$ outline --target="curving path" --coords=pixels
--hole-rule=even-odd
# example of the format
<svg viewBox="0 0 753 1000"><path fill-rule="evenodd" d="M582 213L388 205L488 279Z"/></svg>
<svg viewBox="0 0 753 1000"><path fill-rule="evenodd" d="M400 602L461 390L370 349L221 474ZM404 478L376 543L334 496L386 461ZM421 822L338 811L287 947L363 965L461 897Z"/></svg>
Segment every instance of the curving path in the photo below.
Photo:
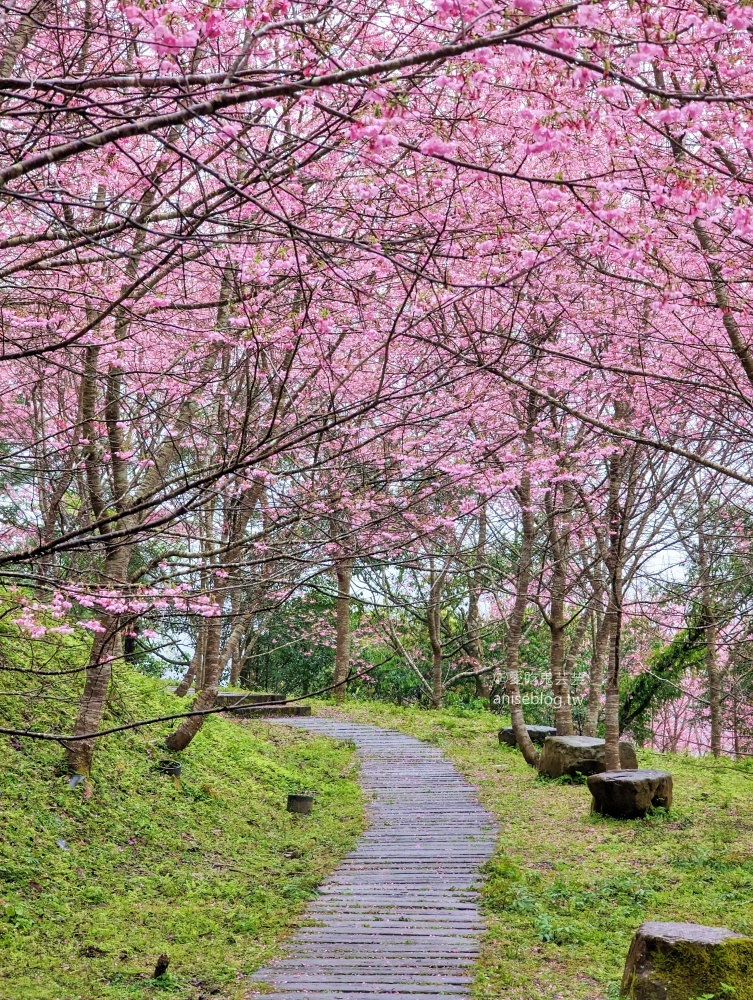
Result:
<svg viewBox="0 0 753 1000"><path fill-rule="evenodd" d="M298 930L291 941L287 957L252 975L254 979L269 984L263 1000L299 1000L306 995L323 1000L372 1000L377 996L388 996L392 1000L425 1000L429 997L461 997L469 994L470 968L477 954L484 925L477 906L476 886L479 866L493 854L497 828L493 817L477 803L474 790L438 749L411 737L373 726L320 718L285 719L285 724L355 743L360 760L362 787L374 797L368 807L370 826L353 851L323 885L306 913L313 923Z"/></svg>

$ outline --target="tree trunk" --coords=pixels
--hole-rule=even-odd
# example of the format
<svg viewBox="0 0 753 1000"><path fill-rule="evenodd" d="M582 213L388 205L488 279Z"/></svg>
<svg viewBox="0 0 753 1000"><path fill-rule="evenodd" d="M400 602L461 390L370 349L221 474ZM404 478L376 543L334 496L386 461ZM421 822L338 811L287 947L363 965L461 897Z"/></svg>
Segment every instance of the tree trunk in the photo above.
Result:
<svg viewBox="0 0 753 1000"><path fill-rule="evenodd" d="M11 76L19 56L27 46L38 30L52 6L50 0L41 0L37 2L32 1L27 12L22 15L16 28L0 58L0 77L5 78Z"/></svg>
<svg viewBox="0 0 753 1000"><path fill-rule="evenodd" d="M705 629L705 664L707 672L710 709L711 737L711 748L714 756L719 757L722 752L722 719L721 696L721 681L717 658L716 628L712 619Z"/></svg>
<svg viewBox="0 0 753 1000"><path fill-rule="evenodd" d="M700 582L702 618L704 626L705 664L707 675L710 712L711 742L711 749L714 756L719 757L722 751L722 722L720 673L718 668L717 645L717 630L714 613L711 582L711 574L705 521L706 507L703 500L699 495L698 512L698 565Z"/></svg>
<svg viewBox="0 0 753 1000"><path fill-rule="evenodd" d="M338 702L342 702L345 697L350 665L351 632L350 627L350 600L352 571L354 562L352 558L338 560L335 567L338 590L336 600L336 642L334 680L333 696Z"/></svg>
<svg viewBox="0 0 753 1000"><path fill-rule="evenodd" d="M607 771L619 771L620 767L620 644L622 640L622 566L620 541L624 525L621 522L618 500L620 482L616 472L610 485L610 529L609 603L607 607L607 617L609 621L609 663L607 674L606 697L604 707L604 737L606 741L606 749L605 760Z"/></svg>
<svg viewBox="0 0 753 1000"><path fill-rule="evenodd" d="M95 635L87 666L85 684L73 733L76 736L97 732L105 710L112 673L113 660L117 652L117 618L100 616L99 620L105 631ZM71 771L89 777L95 746L95 738L72 742L68 748L68 764Z"/></svg>
<svg viewBox="0 0 753 1000"><path fill-rule="evenodd" d="M238 685L242 666L242 660L240 656L240 642L242 630L238 628L239 623L241 593L239 581L236 577L233 581L233 589L231 597L231 620L233 624L230 638L228 642L228 650L230 666L229 684L232 688Z"/></svg>
<svg viewBox="0 0 753 1000"><path fill-rule="evenodd" d="M202 711L210 709L215 705L221 669L220 662L220 648L222 617L219 615L208 618L206 626L206 642L204 658L204 685L193 706L193 711ZM183 719L174 731L167 738L165 743L169 751L176 752L184 750L203 726L206 716L199 715Z"/></svg>
<svg viewBox="0 0 753 1000"><path fill-rule="evenodd" d="M605 706L605 763L607 771L620 770L619 739L620 735L619 720L619 681L620 659L621 625L621 612L617 609L611 609L610 622L609 660L606 689Z"/></svg>
<svg viewBox="0 0 753 1000"><path fill-rule="evenodd" d="M565 602L567 583L568 535L569 506L563 495L564 511L558 514L553 493L549 490L546 499L549 541L552 563L552 571L550 587L550 606L547 624L550 630L550 661L555 709L555 722L558 736L573 735L573 722L569 680L565 664Z"/></svg>
<svg viewBox="0 0 753 1000"><path fill-rule="evenodd" d="M552 620L550 627L551 634L550 661L555 709L555 723L558 736L573 735L573 724L572 709L570 697L570 684L565 669L565 640L564 607L559 607L556 611L556 620Z"/></svg>
<svg viewBox="0 0 753 1000"><path fill-rule="evenodd" d="M481 633L480 601L484 580L484 565L486 558L487 520L487 510L485 502L479 513L477 542L474 555L474 567L469 579L468 642L468 649L475 662L475 670L482 670L484 655ZM491 691L491 678L489 673L476 673L475 678L475 697L481 700L488 701Z"/></svg>
<svg viewBox="0 0 753 1000"><path fill-rule="evenodd" d="M519 681L519 655L523 625L529 599L528 593L532 572L532 561L535 536L535 521L531 506L530 476L525 474L517 491L522 517L522 534L516 582L515 602L510 616L506 648L506 686L512 726L518 745L526 762L533 767L538 767L539 755L529 736L522 709Z"/></svg>
<svg viewBox="0 0 753 1000"><path fill-rule="evenodd" d="M609 621L606 614L595 612L596 628L593 643L589 674L589 689L584 735L591 737L596 736L601 708L605 661L609 645Z"/></svg>
<svg viewBox="0 0 753 1000"><path fill-rule="evenodd" d="M122 655L119 616L102 611L97 616L102 631L95 634L86 670L85 684L73 733L77 735L97 732L105 710L114 661ZM106 558L102 581L108 586L124 584L132 547L126 545L110 549ZM68 763L71 771L89 776L95 747L95 739L73 742L68 749Z"/></svg>
<svg viewBox="0 0 753 1000"><path fill-rule="evenodd" d="M433 556L430 560L430 595L427 613L427 625L432 656L431 685L431 692L432 706L436 709L442 708L444 701L444 689L442 673L442 652L443 654L441 631L441 597L444 573L437 574L434 567Z"/></svg>
<svg viewBox="0 0 753 1000"><path fill-rule="evenodd" d="M175 694L180 697L185 697L194 681L201 662L202 656L203 637L204 633L202 628L198 628L195 649L189 665L180 683L176 689Z"/></svg>

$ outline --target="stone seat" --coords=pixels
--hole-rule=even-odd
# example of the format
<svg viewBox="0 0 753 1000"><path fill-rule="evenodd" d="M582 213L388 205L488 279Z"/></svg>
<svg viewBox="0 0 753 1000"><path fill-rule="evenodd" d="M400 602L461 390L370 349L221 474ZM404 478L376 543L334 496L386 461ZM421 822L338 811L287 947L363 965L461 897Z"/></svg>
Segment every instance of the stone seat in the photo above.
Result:
<svg viewBox="0 0 753 1000"><path fill-rule="evenodd" d="M753 939L724 928L682 923L646 922L638 929L631 944L621 985L621 996L636 1000L681 1000L710 995L729 996L735 1000L753 1000Z"/></svg>
<svg viewBox="0 0 753 1000"><path fill-rule="evenodd" d="M547 736L556 736L556 730L554 727L539 725L528 725L526 728L532 743L542 746ZM512 727L505 727L499 731L499 743L514 747L518 746L514 731Z"/></svg>
<svg viewBox="0 0 753 1000"><path fill-rule="evenodd" d="M622 819L634 819L644 817L651 808L661 807L668 808L672 805L673 784L671 775L666 771L643 769L628 769L593 774L588 779L588 786L593 797L593 810L607 816Z"/></svg>
<svg viewBox="0 0 753 1000"><path fill-rule="evenodd" d="M552 779L564 776L589 775L605 771L605 740L579 736L550 736L545 739L539 766L539 773ZM633 769L639 767L633 744L621 741L619 746L620 750L620 761L623 769Z"/></svg>

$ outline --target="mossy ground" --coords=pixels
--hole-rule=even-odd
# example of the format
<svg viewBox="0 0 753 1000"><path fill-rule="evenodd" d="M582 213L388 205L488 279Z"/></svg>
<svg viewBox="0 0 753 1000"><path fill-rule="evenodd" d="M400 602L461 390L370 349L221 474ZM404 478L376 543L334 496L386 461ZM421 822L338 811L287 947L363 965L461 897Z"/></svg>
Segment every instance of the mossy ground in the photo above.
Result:
<svg viewBox="0 0 753 1000"><path fill-rule="evenodd" d="M0 736L4 763L0 778L0 1000L138 1000L162 995L177 999L240 998L249 990L248 974L269 958L288 929L294 926L315 886L350 848L362 828L363 816L353 748L274 725L212 717L182 756L183 774L179 784L157 772L165 726L104 738L97 749L89 798L82 785L70 790L59 745ZM186 703L166 693L160 684L122 669L116 680L109 722L184 710ZM312 789L319 794L311 817L293 817L285 811L286 793ZM157 957L164 952L171 958L167 976L151 980ZM6 712L16 723L32 719L16 698ZM53 706L44 724L52 727L64 721L65 711ZM39 704L33 719L39 725Z"/></svg>
<svg viewBox="0 0 753 1000"><path fill-rule="evenodd" d="M460 709L437 712L350 701L344 709L351 718L401 730L440 746L479 789L482 802L499 817L501 829L498 854L487 867L485 893L489 929L474 987L477 997L498 1000L615 1000L633 931L645 920L699 922L753 934L753 765L726 760L696 759L684 756L664 757L639 750L639 765L667 769L674 775L675 805L669 814L661 813L639 821L616 821L592 814L587 786L546 781L525 765L518 751L498 744L497 731L505 722L497 715Z"/></svg>

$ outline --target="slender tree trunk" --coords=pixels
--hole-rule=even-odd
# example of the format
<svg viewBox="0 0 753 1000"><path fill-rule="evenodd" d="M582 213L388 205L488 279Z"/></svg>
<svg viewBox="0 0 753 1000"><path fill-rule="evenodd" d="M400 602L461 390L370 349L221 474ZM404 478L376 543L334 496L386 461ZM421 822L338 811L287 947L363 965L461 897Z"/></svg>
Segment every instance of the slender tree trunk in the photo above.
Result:
<svg viewBox="0 0 753 1000"><path fill-rule="evenodd" d="M620 735L619 720L619 683L620 661L621 625L621 610L617 608L611 608L609 614L610 620L609 657L606 688L605 705L605 763L607 771L620 770L619 739Z"/></svg>
<svg viewBox="0 0 753 1000"><path fill-rule="evenodd" d="M86 670L85 683L73 732L77 736L98 731L106 706L114 661L122 655L119 616L101 611L97 617L102 631L95 634ZM103 581L107 586L123 584L126 579L131 547L126 545L110 550L105 562ZM70 743L68 750L68 765L73 772L89 776L96 742L94 738Z"/></svg>
<svg viewBox="0 0 753 1000"><path fill-rule="evenodd" d="M52 6L50 0L41 0L37 2L32 2L28 5L27 12L22 15L15 31L0 57L0 78L11 76L19 56L29 43L44 22L46 16Z"/></svg>
<svg viewBox="0 0 753 1000"><path fill-rule="evenodd" d="M432 656L432 677L431 692L432 704L434 708L442 708L444 701L444 689L442 673L442 652L443 654L441 631L441 595L444 573L436 574L432 557L430 564L430 597L427 618L427 623Z"/></svg>
<svg viewBox="0 0 753 1000"><path fill-rule="evenodd" d="M557 513L553 492L549 490L546 499L549 541L552 563L548 624L550 631L550 665L555 705L555 722L558 736L573 735L573 722L570 692L570 681L567 675L565 660L565 602L567 583L568 540L567 529L569 506L563 497L564 512Z"/></svg>
<svg viewBox="0 0 753 1000"><path fill-rule="evenodd" d="M203 637L204 633L203 628L199 628L197 635L195 649L190 662L182 679L175 692L179 697L185 697L190 689L197 674L202 658Z"/></svg>
<svg viewBox="0 0 753 1000"><path fill-rule="evenodd" d="M722 751L722 729L721 684L717 652L717 630L714 613L711 582L711 574L705 520L706 513L704 501L699 497L698 512L698 565L700 581L702 619L704 624L705 664L707 675L710 712L711 749L714 756L719 757Z"/></svg>
<svg viewBox="0 0 753 1000"><path fill-rule="evenodd" d="M531 506L530 477L525 473L517 492L522 514L522 533L516 581L515 601L510 615L506 648L506 686L512 726L519 747L527 763L533 767L538 767L539 755L529 736L522 708L519 679L519 656L523 625L529 601L528 592L531 580L533 551L535 539L535 521Z"/></svg>
<svg viewBox="0 0 753 1000"><path fill-rule="evenodd" d="M609 491L608 510L609 532L609 595L606 615L609 623L609 651L605 703L605 762L607 771L620 770L619 739L619 688L622 618L622 543L624 527L624 513L620 505L620 490L622 483L624 456L612 455L609 460Z"/></svg>
<svg viewBox="0 0 753 1000"><path fill-rule="evenodd" d="M350 600L352 571L354 562L353 558L339 559L335 566L338 590L336 600L336 646L333 696L337 701L342 702L346 696L347 680L350 668L351 631L350 626Z"/></svg>
<svg viewBox="0 0 753 1000"><path fill-rule="evenodd" d="M482 670L484 655L481 633L480 600L483 588L484 578L484 565L486 558L487 520L487 508L484 502L479 514L477 543L475 549L474 568L469 578L468 645L469 651L475 662L475 670ZM489 673L476 673L475 678L475 697L481 700L488 701L491 691L491 678Z"/></svg>
<svg viewBox="0 0 753 1000"><path fill-rule="evenodd" d="M230 664L230 670L229 683L231 687L238 686L242 665L242 661L240 657L240 641L242 633L243 623L240 619L240 605L241 595L239 582L236 577L233 581L233 591L231 597L231 619L233 623L230 639L228 641L228 657Z"/></svg>
<svg viewBox="0 0 753 1000"><path fill-rule="evenodd" d="M193 706L194 711L210 710L215 705L221 670L220 662L220 649L222 618L218 615L207 619L206 634L204 685ZM176 752L184 750L203 726L206 716L192 716L182 720L175 730L169 735L165 742L169 751Z"/></svg>
<svg viewBox="0 0 753 1000"><path fill-rule="evenodd" d="M572 709L570 697L570 683L565 668L565 638L564 607L552 608L556 615L550 626L551 635L550 660L553 690L555 702L555 722L558 736L573 735L573 724Z"/></svg>
<svg viewBox="0 0 753 1000"><path fill-rule="evenodd" d="M712 618L706 629L705 640L705 663L707 672L710 708L711 736L711 746L713 755L719 757L722 753L722 730L721 681L717 657L717 631Z"/></svg>
<svg viewBox="0 0 753 1000"><path fill-rule="evenodd" d="M116 617L99 616L100 625L106 630L95 635L87 667L84 691L80 702L78 715L72 735L78 736L97 732L100 722L105 710L112 673L113 660L116 650L115 638L118 626ZM95 746L95 739L85 739L68 744L68 764L71 771L89 777Z"/></svg>
<svg viewBox="0 0 753 1000"><path fill-rule="evenodd" d="M597 732L602 700L602 689L604 678L604 668L609 646L609 620L607 614L595 612L596 628L592 649L589 673L589 690L584 735L595 738Z"/></svg>

